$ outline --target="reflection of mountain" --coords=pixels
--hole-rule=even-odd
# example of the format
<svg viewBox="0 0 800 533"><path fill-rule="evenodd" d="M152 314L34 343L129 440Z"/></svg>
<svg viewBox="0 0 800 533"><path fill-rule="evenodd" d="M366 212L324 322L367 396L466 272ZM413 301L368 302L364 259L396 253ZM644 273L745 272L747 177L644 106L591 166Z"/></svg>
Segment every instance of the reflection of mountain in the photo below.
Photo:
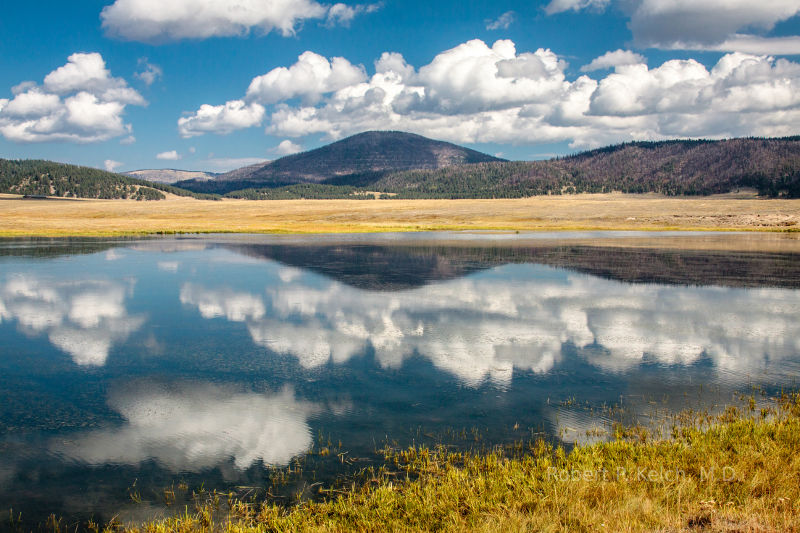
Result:
<svg viewBox="0 0 800 533"><path fill-rule="evenodd" d="M616 372L627 370L647 361L670 365L691 365L707 357L716 369L741 373L760 371L770 362L794 356L800 351L800 292L794 290L699 287L623 283L577 274L566 274L544 267L528 265L499 267L488 275L472 276L390 293L357 289L335 281L322 282L300 275L286 276L261 294L186 283L181 290L181 303L197 307L203 318L225 317L231 321L246 323L254 342L274 352L292 355L306 368L344 362L372 348L381 366L396 368L415 353L428 359L438 368L456 376L466 384L477 385L487 378L496 383L509 384L514 369L546 373L559 366L565 345L575 346L579 355L596 366Z"/></svg>
<svg viewBox="0 0 800 533"><path fill-rule="evenodd" d="M534 262L583 272L609 279L624 281L687 285L709 285L733 287L780 287L795 288L800 287L800 254L786 253L761 253L718 251L647 249L580 246L564 246L556 249L544 250L534 253Z"/></svg>
<svg viewBox="0 0 800 533"><path fill-rule="evenodd" d="M399 290L422 286L432 282L457 278L478 271L509 263L533 263L565 268L613 280L685 285L710 285L734 287L800 287L800 254L786 253L711 251L591 246L585 245L487 246L434 246L349 244L337 245L292 245L224 243L225 248L249 256L275 260L288 265L308 269L355 287L374 290Z"/></svg>
<svg viewBox="0 0 800 533"><path fill-rule="evenodd" d="M66 441L61 438L55 446L55 451L73 459L93 465L114 464L138 464L152 459L174 472L196 472L218 466L231 460L237 469L244 470L259 461L269 465L284 465L311 446L312 438L307 419L315 409L312 405L299 401L289 389L270 395L237 391L206 383L188 383L173 387L165 387L147 384L137 384L112 392L108 404L126 420L121 427L88 432Z"/></svg>
<svg viewBox="0 0 800 533"><path fill-rule="evenodd" d="M129 316L124 304L128 289L125 285L114 282L92 281L50 281L24 275L11 275L0 286L0 320L16 320L20 329L35 335L46 333L51 343L71 356L77 365L104 366L112 346L127 339L129 335L140 328L145 320L142 316Z"/></svg>
<svg viewBox="0 0 800 533"><path fill-rule="evenodd" d="M252 258L275 260L287 265L314 271L357 288L392 291L422 286L432 282L453 279L500 265L512 263L535 263L564 268L620 281L688 285L710 285L734 287L800 287L800 254L792 252L755 252L646 247L602 246L559 242L522 244L511 241L492 242L488 239L475 240L472 244L388 244L377 237L376 243L296 244L238 242L231 240L170 239L153 238L144 240L60 239L5 239L0 244L0 256L47 257L94 253L124 247L144 251L165 253L206 249L210 246L219 246Z"/></svg>
<svg viewBox="0 0 800 533"><path fill-rule="evenodd" d="M421 286L434 281L457 278L507 261L493 258L497 249L466 249L442 247L420 247L365 245L304 246L225 243L224 247L247 256L274 260L288 265L310 270L355 287L374 290L399 290ZM501 250L503 255L514 250Z"/></svg>

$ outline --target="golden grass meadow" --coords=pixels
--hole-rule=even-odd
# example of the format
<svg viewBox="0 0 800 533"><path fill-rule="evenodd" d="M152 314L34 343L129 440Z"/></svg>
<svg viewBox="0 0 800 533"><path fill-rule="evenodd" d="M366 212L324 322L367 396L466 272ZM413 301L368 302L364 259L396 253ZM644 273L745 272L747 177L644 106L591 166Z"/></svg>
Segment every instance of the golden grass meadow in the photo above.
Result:
<svg viewBox="0 0 800 533"><path fill-rule="evenodd" d="M466 200L293 200L259 201L238 200L206 201L172 196L162 201L139 202L131 200L58 199L34 200L6 195L0 196L0 236L11 237L52 236L105 236L184 232L189 233L342 233L451 230L490 230L537 231L592 229L601 230L712 230L735 231L790 231L800 227L800 200L739 198L729 196L680 198L653 195L587 194L566 196L544 196L518 199Z"/></svg>

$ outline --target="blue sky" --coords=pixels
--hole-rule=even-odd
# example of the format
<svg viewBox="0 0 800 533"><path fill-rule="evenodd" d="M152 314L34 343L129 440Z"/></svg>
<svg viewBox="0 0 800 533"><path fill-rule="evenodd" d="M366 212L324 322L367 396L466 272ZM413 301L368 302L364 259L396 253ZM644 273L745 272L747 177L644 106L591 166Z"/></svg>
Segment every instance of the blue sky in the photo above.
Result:
<svg viewBox="0 0 800 533"><path fill-rule="evenodd" d="M537 159L628 140L800 134L800 0L554 0L527 2L386 1L373 3L324 3L313 0L99 0L25 3L12 0L5 5L0 27L0 157L49 159L125 171L146 167L220 171L314 147L368 129L399 129L450 141L513 159Z"/></svg>

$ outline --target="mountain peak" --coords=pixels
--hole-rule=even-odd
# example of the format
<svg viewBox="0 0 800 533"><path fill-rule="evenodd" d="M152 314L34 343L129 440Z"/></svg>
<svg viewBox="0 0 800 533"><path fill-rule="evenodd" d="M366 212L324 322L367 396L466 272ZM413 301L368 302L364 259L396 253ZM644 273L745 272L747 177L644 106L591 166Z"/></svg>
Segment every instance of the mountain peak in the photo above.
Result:
<svg viewBox="0 0 800 533"><path fill-rule="evenodd" d="M265 164L243 168L222 175L212 182L204 184L195 182L182 182L181 185L196 190L201 189L222 192L255 187L271 187L303 183L315 183L363 185L376 181L389 172L423 169L432 170L463 164L496 161L502 161L492 156L447 142L434 140L415 134L397 131L366 131L313 150L287 156Z"/></svg>

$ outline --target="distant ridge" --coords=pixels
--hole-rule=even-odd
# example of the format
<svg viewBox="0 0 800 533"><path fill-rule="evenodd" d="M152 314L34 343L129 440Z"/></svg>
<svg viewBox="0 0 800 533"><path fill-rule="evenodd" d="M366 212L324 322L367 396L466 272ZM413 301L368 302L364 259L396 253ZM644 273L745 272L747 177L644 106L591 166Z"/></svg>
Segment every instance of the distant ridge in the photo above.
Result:
<svg viewBox="0 0 800 533"><path fill-rule="evenodd" d="M181 181L194 179L200 181L213 179L219 174L201 171L191 171L175 169L141 169L121 173L135 178L159 183L172 184Z"/></svg>
<svg viewBox="0 0 800 533"><path fill-rule="evenodd" d="M432 170L465 164L504 161L495 157L450 143L434 140L415 134L393 131L368 131L313 150L284 157L268 163L246 167L218 176L214 181L204 182L194 180L178 182L179 186L195 191L223 193L246 188L283 186L295 184L364 185L376 181L386 173L415 169L427 169Z"/></svg>

